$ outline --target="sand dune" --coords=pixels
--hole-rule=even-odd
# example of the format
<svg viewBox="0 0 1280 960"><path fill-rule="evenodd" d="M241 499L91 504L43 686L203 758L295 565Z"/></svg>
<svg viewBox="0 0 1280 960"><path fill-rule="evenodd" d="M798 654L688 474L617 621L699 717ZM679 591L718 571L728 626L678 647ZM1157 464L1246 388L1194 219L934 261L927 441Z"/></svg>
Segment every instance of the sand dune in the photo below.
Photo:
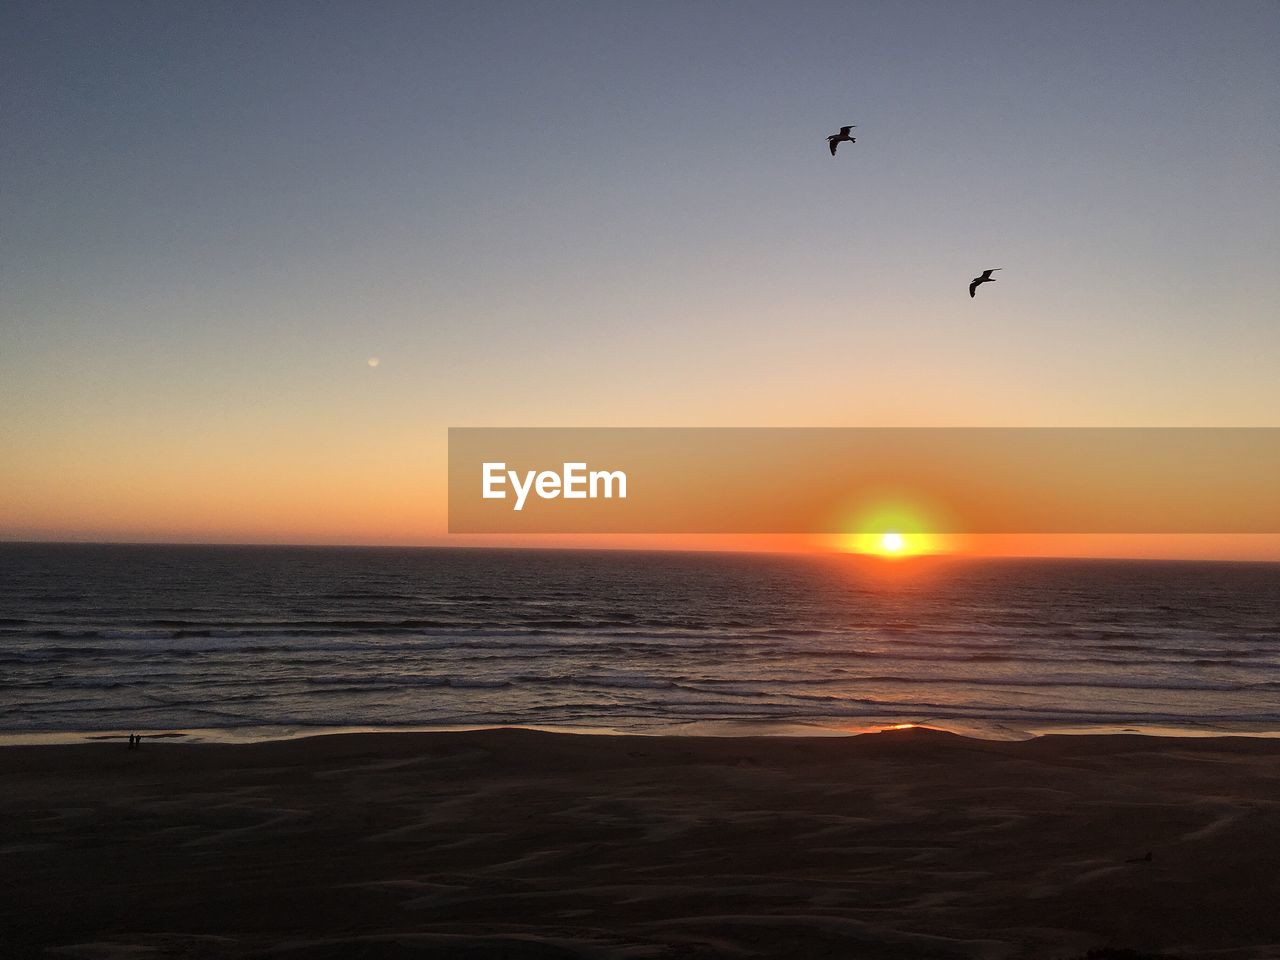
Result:
<svg viewBox="0 0 1280 960"><path fill-rule="evenodd" d="M499 730L469 733L345 735L250 745L148 743L134 752L117 743L0 748L0 936L6 957L46 955L91 958L636 958L1067 958L1103 947L1225 960L1280 957L1280 741L1083 736L998 744L919 729L847 738L637 738Z"/></svg>

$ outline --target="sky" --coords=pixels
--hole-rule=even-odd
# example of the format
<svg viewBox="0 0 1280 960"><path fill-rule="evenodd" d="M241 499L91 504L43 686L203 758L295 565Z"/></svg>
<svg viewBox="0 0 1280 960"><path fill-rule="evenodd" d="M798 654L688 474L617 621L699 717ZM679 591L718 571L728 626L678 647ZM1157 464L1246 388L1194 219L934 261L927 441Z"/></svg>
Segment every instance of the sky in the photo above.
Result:
<svg viewBox="0 0 1280 960"><path fill-rule="evenodd" d="M1280 59L1280 3L1142 3L217 3L8 3L0 17L0 538L431 544L459 541L445 534L448 426L1275 426L1280 403ZM1280 539L1253 540L1214 551L1280 557ZM849 122L859 141L830 157L824 137ZM997 282L968 298L969 279L998 265Z"/></svg>

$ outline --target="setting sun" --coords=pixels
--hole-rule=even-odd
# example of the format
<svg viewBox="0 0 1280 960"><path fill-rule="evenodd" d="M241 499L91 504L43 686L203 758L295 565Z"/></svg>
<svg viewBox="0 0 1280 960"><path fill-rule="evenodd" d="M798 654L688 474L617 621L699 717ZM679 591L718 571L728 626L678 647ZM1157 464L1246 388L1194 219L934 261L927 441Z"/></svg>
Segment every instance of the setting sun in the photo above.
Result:
<svg viewBox="0 0 1280 960"><path fill-rule="evenodd" d="M936 538L922 533L912 533L906 534L894 531L848 534L837 541L837 549L846 552L892 559L911 557L935 553L940 548Z"/></svg>

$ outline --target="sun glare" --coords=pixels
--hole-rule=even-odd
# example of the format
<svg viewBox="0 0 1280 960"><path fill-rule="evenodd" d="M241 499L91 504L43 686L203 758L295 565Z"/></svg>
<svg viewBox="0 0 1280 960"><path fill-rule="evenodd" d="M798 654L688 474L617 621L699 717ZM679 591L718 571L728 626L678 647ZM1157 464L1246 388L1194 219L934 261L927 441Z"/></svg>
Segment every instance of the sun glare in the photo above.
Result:
<svg viewBox="0 0 1280 960"><path fill-rule="evenodd" d="M895 531L879 532L847 535L839 539L838 549L845 552L890 559L913 557L935 553L937 549L935 538L925 534L911 533L906 534Z"/></svg>

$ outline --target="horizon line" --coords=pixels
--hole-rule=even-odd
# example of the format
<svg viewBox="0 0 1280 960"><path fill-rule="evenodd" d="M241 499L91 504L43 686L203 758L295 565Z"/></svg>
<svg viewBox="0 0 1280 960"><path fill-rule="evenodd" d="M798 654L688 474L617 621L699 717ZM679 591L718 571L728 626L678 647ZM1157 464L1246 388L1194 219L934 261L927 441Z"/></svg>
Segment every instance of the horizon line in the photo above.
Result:
<svg viewBox="0 0 1280 960"><path fill-rule="evenodd" d="M587 546L381 543L338 543L238 541L126 540L62 539L11 539L0 536L0 547L19 546L175 547L346 550L383 550L424 551L438 550L581 553L629 553L739 555L790 557L801 556L825 556L876 561L891 565L934 560L984 561L990 560L1127 562L1280 565L1280 559L1215 557L1181 557L1009 554L988 554L942 551L904 556L887 556L873 553L835 549L786 550L705 548L693 547Z"/></svg>

